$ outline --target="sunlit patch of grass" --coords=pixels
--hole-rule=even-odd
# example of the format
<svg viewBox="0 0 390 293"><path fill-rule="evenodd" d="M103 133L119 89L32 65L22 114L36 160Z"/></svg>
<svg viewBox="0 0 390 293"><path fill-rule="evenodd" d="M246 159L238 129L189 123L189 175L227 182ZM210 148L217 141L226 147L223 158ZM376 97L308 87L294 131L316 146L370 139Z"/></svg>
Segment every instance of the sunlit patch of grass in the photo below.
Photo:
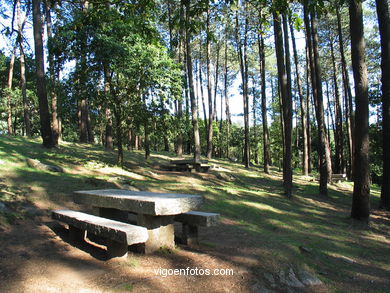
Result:
<svg viewBox="0 0 390 293"><path fill-rule="evenodd" d="M0 201L14 206L12 210L17 215L19 211L17 204L22 204L28 201L37 202L48 208L70 204L73 191L78 190L133 187L147 191L200 194L206 199L201 210L221 213L223 225L239 235L245 235L245 245L250 242L260 253L261 262L279 267L288 264L304 266L313 271L332 272L333 276L325 275L321 279L336 290L341 287L335 284L334 278L342 280L351 276L350 272L354 265L345 261L342 257L350 258L360 264L383 273L390 270L390 264L383 256L389 254L390 241L388 224L380 221L381 214L373 216L372 223L367 228L357 227L349 219L353 182L342 182L329 186L329 195L325 197L318 196L318 182L309 177L295 173L293 196L291 200L283 196L281 173L273 167L270 174L264 174L260 168L254 167L246 169L240 164L224 160L211 160L210 163L220 166L227 172L234 177L234 181L225 181L217 177L218 169L207 173L163 172L156 167L160 164L166 164L175 154L163 153L153 154L147 162L142 151L125 152L125 165L123 170L116 166L116 152L106 152L99 146L62 142L58 148L50 150L42 148L39 140L0 136ZM66 173L55 173L36 170L27 166L25 161L27 157L35 158L64 168ZM374 208L380 198L380 187L373 185L371 189L371 201ZM0 214L0 224L9 225L9 219ZM311 253L301 253L299 246L311 248ZM140 265L130 260L129 267ZM164 250L160 253L170 254L170 250ZM206 240L203 244L208 245Z"/></svg>

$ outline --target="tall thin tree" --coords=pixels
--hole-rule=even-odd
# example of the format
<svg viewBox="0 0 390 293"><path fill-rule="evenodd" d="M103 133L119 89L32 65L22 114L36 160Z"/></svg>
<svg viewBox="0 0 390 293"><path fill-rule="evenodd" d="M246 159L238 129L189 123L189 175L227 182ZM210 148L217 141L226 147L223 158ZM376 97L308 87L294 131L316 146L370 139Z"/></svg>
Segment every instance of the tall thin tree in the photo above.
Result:
<svg viewBox="0 0 390 293"><path fill-rule="evenodd" d="M33 23L34 39L35 49L36 71L36 82L39 105L40 122L41 134L43 141L43 145L48 148L54 147L54 141L51 126L46 87L45 81L43 41L42 36L42 24L41 1L39 0L32 0L33 8Z"/></svg>
<svg viewBox="0 0 390 293"><path fill-rule="evenodd" d="M355 147L354 160L354 187L351 213L351 217L358 220L368 220L370 212L370 204L369 200L370 190L369 161L369 134L368 130L369 126L368 91L368 87L367 68L365 60L365 44L364 37L363 14L362 2L359 0L350 0L349 3L351 44L352 64L355 84L355 99L356 105L355 118L355 132L354 143Z"/></svg>
<svg viewBox="0 0 390 293"><path fill-rule="evenodd" d="M190 30L191 21L190 0L183 0L185 7L185 36L186 58L186 62L188 78L189 86L189 91L191 107L194 144L194 157L195 161L200 161L201 151L199 130L198 115L197 105L195 96L193 75L191 45L191 28Z"/></svg>
<svg viewBox="0 0 390 293"><path fill-rule="evenodd" d="M283 164L283 183L285 195L290 198L292 195L292 167L291 163L292 159L292 104L291 93L289 93L288 80L286 70L285 56L289 56L284 53L284 46L283 41L283 35L280 16L277 12L273 12L274 26L275 49L276 53L278 75L282 106L283 118L284 147Z"/></svg>
<svg viewBox="0 0 390 293"><path fill-rule="evenodd" d="M381 40L381 49L382 87L382 122L383 144L383 175L381 191L381 207L390 210L390 137L390 26L388 2L385 0L376 0L376 4Z"/></svg>

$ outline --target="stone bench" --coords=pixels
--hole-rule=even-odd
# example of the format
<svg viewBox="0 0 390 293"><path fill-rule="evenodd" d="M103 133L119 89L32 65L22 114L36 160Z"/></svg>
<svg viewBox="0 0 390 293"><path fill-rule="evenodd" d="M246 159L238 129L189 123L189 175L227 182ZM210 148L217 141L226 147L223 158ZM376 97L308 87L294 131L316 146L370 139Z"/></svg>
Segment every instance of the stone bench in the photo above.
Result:
<svg viewBox="0 0 390 293"><path fill-rule="evenodd" d="M148 236L148 232L146 228L125 223L104 218L76 211L68 210L56 210L52 212L52 218L54 219L68 224L69 226L70 239L74 241L84 240L86 230L87 231L95 235L107 238L107 252L109 257L126 256L127 254L129 244L130 245L147 242Z"/></svg>
<svg viewBox="0 0 390 293"><path fill-rule="evenodd" d="M218 224L220 215L216 213L212 213L196 211L192 211L177 215L174 217L174 221L182 223L182 238L177 240L183 244L190 245L199 244L198 235L198 226L205 227L209 227L214 226Z"/></svg>

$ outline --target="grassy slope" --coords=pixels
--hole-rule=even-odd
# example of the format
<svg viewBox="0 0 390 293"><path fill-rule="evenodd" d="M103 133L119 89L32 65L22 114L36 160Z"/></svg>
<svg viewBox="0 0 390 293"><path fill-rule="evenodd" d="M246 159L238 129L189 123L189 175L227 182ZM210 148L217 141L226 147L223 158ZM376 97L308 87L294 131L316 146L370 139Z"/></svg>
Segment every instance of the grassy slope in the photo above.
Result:
<svg viewBox="0 0 390 293"><path fill-rule="evenodd" d="M346 290L351 283L358 287L381 291L388 284L386 278L390 272L390 243L389 222L374 214L370 227L364 227L351 221L348 216L351 202L351 183L342 183L331 186L329 197L323 198L317 196L317 183L304 176L294 176L295 187L293 200L289 200L282 196L281 175L275 171L266 176L259 168L244 169L241 165L221 160L211 162L225 169L236 179L232 182L220 179L214 171L210 174L192 173L179 174L156 171L156 166L170 158L169 154L154 154L149 161L145 163L142 152L126 152L124 170L115 167L116 154L102 151L100 147L63 142L59 148L49 151L42 148L37 140L0 136L0 201L6 204L12 212L0 213L0 228L6 229L15 218L24 218L27 214L26 206L33 204L43 208L73 207L69 195L75 190L134 186L142 190L203 194L206 199L204 209L221 213L225 223L230 223L230 229L235 233L245 233L247 243L240 243L257 249L263 253L259 256L264 266L281 266L287 263L305 267L318 273L323 280L336 290ZM38 159L45 163L58 165L66 169L64 174L39 171L28 167L25 160L27 157ZM373 187L371 200L373 208L378 205L379 190ZM310 253L301 253L299 246L309 247ZM369 287L369 283L378 285Z"/></svg>

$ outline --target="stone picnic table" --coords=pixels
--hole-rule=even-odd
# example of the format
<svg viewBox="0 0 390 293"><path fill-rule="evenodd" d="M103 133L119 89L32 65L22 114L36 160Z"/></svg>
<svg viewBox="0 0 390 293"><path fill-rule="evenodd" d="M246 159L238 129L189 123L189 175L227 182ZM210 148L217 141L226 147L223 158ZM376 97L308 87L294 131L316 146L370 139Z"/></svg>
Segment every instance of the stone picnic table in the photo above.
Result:
<svg viewBox="0 0 390 293"><path fill-rule="evenodd" d="M170 169L180 171L190 171L195 170L198 172L207 172L210 167L207 160L203 160L185 159L178 159L174 160L171 160L169 166L166 166Z"/></svg>
<svg viewBox="0 0 390 293"><path fill-rule="evenodd" d="M94 208L94 213L99 216L123 222L128 222L129 217L129 213L136 214L137 219L136 221L138 226L142 226L147 228L149 237L142 249L144 253L150 253L163 247L174 248L174 216L196 209L202 205L203 201L203 197L199 195L184 194L162 193L135 191L116 189L104 189L102 190L95 190L75 191L73 197L75 203L88 205Z"/></svg>

